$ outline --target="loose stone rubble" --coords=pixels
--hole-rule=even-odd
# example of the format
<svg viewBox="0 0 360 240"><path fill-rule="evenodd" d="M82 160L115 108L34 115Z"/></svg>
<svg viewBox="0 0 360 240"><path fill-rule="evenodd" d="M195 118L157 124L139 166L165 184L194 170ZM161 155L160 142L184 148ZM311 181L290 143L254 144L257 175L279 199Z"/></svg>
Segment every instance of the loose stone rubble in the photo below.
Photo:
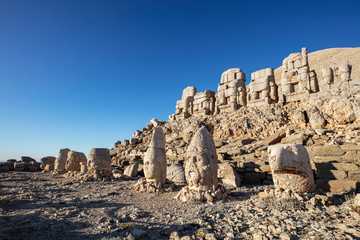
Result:
<svg viewBox="0 0 360 240"><path fill-rule="evenodd" d="M314 194L310 195L299 194L304 200L297 200L294 193L282 191L281 195L270 186L243 186L232 191L227 202L220 201L213 205L194 202L187 204L172 199L178 192L164 192L160 194L128 190L137 180L125 180L83 182L44 172L12 172L1 173L0 204L0 239L36 239L40 240L51 239L143 239L173 239L177 236L184 239L206 238L211 239L279 239L286 237L292 239L360 239L360 212L353 208L353 196L348 201L341 195ZM267 191L266 196L261 197L257 194Z"/></svg>

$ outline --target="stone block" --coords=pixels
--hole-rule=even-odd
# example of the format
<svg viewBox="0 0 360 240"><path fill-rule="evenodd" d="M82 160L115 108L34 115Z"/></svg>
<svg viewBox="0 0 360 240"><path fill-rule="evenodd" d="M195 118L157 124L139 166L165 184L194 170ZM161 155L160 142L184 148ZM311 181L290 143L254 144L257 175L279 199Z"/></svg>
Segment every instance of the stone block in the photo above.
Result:
<svg viewBox="0 0 360 240"><path fill-rule="evenodd" d="M219 148L223 146L224 144L223 140L219 139L215 139L217 140L214 140L215 146L217 148Z"/></svg>
<svg viewBox="0 0 360 240"><path fill-rule="evenodd" d="M230 188L236 188L240 186L240 178L234 169L228 164L218 164L219 167L218 172L218 178L223 185Z"/></svg>
<svg viewBox="0 0 360 240"><path fill-rule="evenodd" d="M15 164L14 162L14 171L23 171L24 169L24 163L20 162L16 162Z"/></svg>
<svg viewBox="0 0 360 240"><path fill-rule="evenodd" d="M124 171L124 175L128 176L129 177L136 177L138 174L138 164L132 164L128 166L127 166Z"/></svg>
<svg viewBox="0 0 360 240"><path fill-rule="evenodd" d="M168 181L169 181L176 184L186 184L185 171L184 167L179 164L171 164L171 165L167 167L166 177Z"/></svg>
<svg viewBox="0 0 360 240"><path fill-rule="evenodd" d="M358 165L357 164L347 163L338 163L332 162L334 163L315 163L316 169L328 169L335 170L352 171L356 171L360 169Z"/></svg>
<svg viewBox="0 0 360 240"><path fill-rule="evenodd" d="M357 151L347 151L342 157L344 160L354 162L360 159L360 157L357 153Z"/></svg>
<svg viewBox="0 0 360 240"><path fill-rule="evenodd" d="M245 170L245 172L256 172L254 167L246 167Z"/></svg>
<svg viewBox="0 0 360 240"><path fill-rule="evenodd" d="M353 151L360 150L360 145L343 145L341 146L340 146L342 150L347 151Z"/></svg>
<svg viewBox="0 0 360 240"><path fill-rule="evenodd" d="M286 135L285 131L281 130L271 135L265 139L263 140L263 144L266 145L272 145L280 142Z"/></svg>
<svg viewBox="0 0 360 240"><path fill-rule="evenodd" d="M284 139L283 140L284 143L290 143L299 144L303 145L305 140L307 140L308 136L302 133L298 133L300 134L293 134L289 136Z"/></svg>
<svg viewBox="0 0 360 240"><path fill-rule="evenodd" d="M318 179L336 179L341 180L347 178L347 173L345 171L339 170L320 169L319 169L316 170L316 175Z"/></svg>
<svg viewBox="0 0 360 240"><path fill-rule="evenodd" d="M340 148L342 147L338 146L314 146L312 149L315 155L322 156L341 156L345 154L345 151Z"/></svg>
<svg viewBox="0 0 360 240"><path fill-rule="evenodd" d="M260 165L260 170L263 172L271 172L271 170L270 165L262 165L261 167Z"/></svg>
<svg viewBox="0 0 360 240"><path fill-rule="evenodd" d="M9 172L10 170L9 165L1 164L0 165L0 172Z"/></svg>
<svg viewBox="0 0 360 240"><path fill-rule="evenodd" d="M356 171L357 172L348 172L348 177L350 180L354 180L360 182L360 172Z"/></svg>
<svg viewBox="0 0 360 240"><path fill-rule="evenodd" d="M316 182L316 187L325 191L329 191L335 193L339 193L343 191L347 191L353 189L357 189L355 188L359 187L359 182L352 180L332 180L322 179L318 179Z"/></svg>
<svg viewBox="0 0 360 240"><path fill-rule="evenodd" d="M235 156L240 155L244 152L242 151L244 150L236 148L234 149L228 150L226 153L231 156Z"/></svg>
<svg viewBox="0 0 360 240"><path fill-rule="evenodd" d="M333 165L335 169L347 171L359 171L360 169L358 165L357 164L349 163L332 163L332 165Z"/></svg>
<svg viewBox="0 0 360 240"><path fill-rule="evenodd" d="M260 185L261 183L261 179L248 179L244 178L242 182L242 183L252 185Z"/></svg>
<svg viewBox="0 0 360 240"><path fill-rule="evenodd" d="M336 162L341 161L341 156L316 156L312 157L312 160L316 163L323 163Z"/></svg>
<svg viewBox="0 0 360 240"><path fill-rule="evenodd" d="M237 169L235 169L238 174L242 174L245 173L245 168L237 167L235 168Z"/></svg>
<svg viewBox="0 0 360 240"><path fill-rule="evenodd" d="M260 182L261 178L260 173L250 172L245 172L244 178L247 180L259 180Z"/></svg>

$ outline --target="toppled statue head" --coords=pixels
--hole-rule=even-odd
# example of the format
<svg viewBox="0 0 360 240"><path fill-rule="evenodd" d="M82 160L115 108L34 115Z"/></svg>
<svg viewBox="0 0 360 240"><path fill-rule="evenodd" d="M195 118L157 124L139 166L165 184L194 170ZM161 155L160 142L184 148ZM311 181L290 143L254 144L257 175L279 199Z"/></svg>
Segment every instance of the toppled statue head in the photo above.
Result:
<svg viewBox="0 0 360 240"><path fill-rule="evenodd" d="M315 185L309 156L307 151L305 147L301 145L297 144L281 144L277 145L269 146L268 150L269 160L270 165L273 177L274 184L277 189L281 188L285 190L291 190L295 192L303 193L308 192L313 192L315 189Z"/></svg>

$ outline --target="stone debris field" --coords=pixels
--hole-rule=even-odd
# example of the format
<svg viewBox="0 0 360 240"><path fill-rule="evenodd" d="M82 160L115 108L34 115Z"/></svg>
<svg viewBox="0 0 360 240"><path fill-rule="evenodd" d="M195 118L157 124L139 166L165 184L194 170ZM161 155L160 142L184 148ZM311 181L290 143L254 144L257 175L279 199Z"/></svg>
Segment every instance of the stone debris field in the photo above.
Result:
<svg viewBox="0 0 360 240"><path fill-rule="evenodd" d="M264 198L257 196L266 189L274 190L263 186L245 186L232 190L227 201L220 201L215 204L195 203L184 204L174 199L179 190L175 188L173 192L151 193L129 190L136 180L121 180L89 182L80 182L61 177L55 176L50 173L12 172L1 174L0 239L7 239L360 239L360 212L355 210L353 205L354 199L352 195L335 195L330 198L325 195L309 195L309 201L293 199L289 201L285 193L278 196L268 196Z"/></svg>

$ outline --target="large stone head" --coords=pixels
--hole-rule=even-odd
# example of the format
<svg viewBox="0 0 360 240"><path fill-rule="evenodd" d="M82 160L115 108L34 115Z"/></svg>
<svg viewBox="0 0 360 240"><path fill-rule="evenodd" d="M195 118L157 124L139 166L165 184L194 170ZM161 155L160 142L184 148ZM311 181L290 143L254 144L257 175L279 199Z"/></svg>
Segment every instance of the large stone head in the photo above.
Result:
<svg viewBox="0 0 360 240"><path fill-rule="evenodd" d="M308 153L305 147L301 145L295 144L280 144L278 145L269 146L268 150L269 160L274 182L276 188L288 189L292 190L296 192L311 192L315 190L315 184L309 157Z"/></svg>
<svg viewBox="0 0 360 240"><path fill-rule="evenodd" d="M87 162L86 156L83 154L85 153L73 151L69 151L67 157L67 159L65 165L65 169L68 171L80 171L80 162Z"/></svg>
<svg viewBox="0 0 360 240"><path fill-rule="evenodd" d="M240 68L231 68L222 73L221 79L220 83L223 84L230 82L234 80L239 79L246 81L246 77L245 75Z"/></svg>
<svg viewBox="0 0 360 240"><path fill-rule="evenodd" d="M144 174L147 181L158 183L160 182L164 184L166 180L166 164L165 141L165 136L161 127L153 127L153 133L152 138L148 149L145 154L144 159Z"/></svg>
<svg viewBox="0 0 360 240"><path fill-rule="evenodd" d="M217 173L218 166L217 163L217 156L214 142L212 136L208 131L203 125L196 133L191 141L187 151L186 158L186 162L185 171L186 179L188 184L191 189L202 190L206 191L209 190L215 190L218 184Z"/></svg>
<svg viewBox="0 0 360 240"><path fill-rule="evenodd" d="M67 158L68 152L69 154L70 149L64 148L66 149L60 149L60 150L55 160L54 165L54 169L57 171L64 171L65 169L65 165Z"/></svg>
<svg viewBox="0 0 360 240"><path fill-rule="evenodd" d="M109 150L106 148L92 148L89 153L88 156L88 169L90 169L100 171L111 171L111 159Z"/></svg>

